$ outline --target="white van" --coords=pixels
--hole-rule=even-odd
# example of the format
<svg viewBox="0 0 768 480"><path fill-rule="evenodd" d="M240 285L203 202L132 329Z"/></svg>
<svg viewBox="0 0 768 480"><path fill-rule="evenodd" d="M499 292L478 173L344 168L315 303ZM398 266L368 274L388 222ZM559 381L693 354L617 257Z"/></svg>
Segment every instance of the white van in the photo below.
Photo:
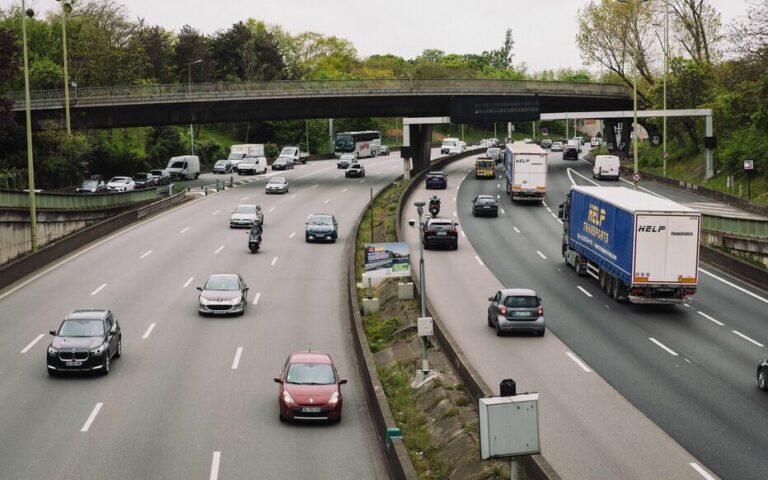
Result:
<svg viewBox="0 0 768 480"><path fill-rule="evenodd" d="M199 177L200 171L199 156L187 155L182 156L172 157L168 163L167 167L167 171L170 176L182 179L195 179Z"/></svg>
<svg viewBox="0 0 768 480"><path fill-rule="evenodd" d="M452 138L444 138L441 145L441 154L448 154L451 148L451 147L458 146L462 143L459 138Z"/></svg>
<svg viewBox="0 0 768 480"><path fill-rule="evenodd" d="M236 165L235 169L239 175L250 174L262 174L267 173L267 161L266 157L260 156L253 157L247 156Z"/></svg>
<svg viewBox="0 0 768 480"><path fill-rule="evenodd" d="M596 155L593 170L593 178L602 179L607 178L619 181L620 163L619 157L614 155Z"/></svg>

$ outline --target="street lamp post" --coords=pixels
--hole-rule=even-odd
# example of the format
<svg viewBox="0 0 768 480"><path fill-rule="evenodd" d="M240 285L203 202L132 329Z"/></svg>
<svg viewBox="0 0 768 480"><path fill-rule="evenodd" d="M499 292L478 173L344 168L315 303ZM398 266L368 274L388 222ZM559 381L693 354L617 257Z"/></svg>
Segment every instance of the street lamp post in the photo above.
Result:
<svg viewBox="0 0 768 480"><path fill-rule="evenodd" d="M67 136L71 135L70 108L69 87L67 42L66 29L66 24L67 16L72 12L72 4L66 0L55 0L61 3L62 11L62 32L63 54L64 93L65 95L65 121Z"/></svg>
<svg viewBox="0 0 768 480"><path fill-rule="evenodd" d="M663 176L666 177L667 171L667 159L668 155L667 150L667 81L668 73L669 51L669 40L668 36L669 30L669 4L668 0L665 0L665 19L664 42L664 66L663 89L663 108L664 112L663 121Z"/></svg>
<svg viewBox="0 0 768 480"><path fill-rule="evenodd" d="M421 314L422 319L423 318L427 317L426 312L425 274L424 262L423 233L423 226L422 221L424 210L425 202L421 201L417 201L413 203L416 207L418 215L419 237L420 252L419 269ZM429 365L427 355L427 347L426 338L422 338L422 371L426 374L429 370Z"/></svg>
<svg viewBox="0 0 768 480"><path fill-rule="evenodd" d="M202 59L199 59L193 62L188 63L188 92L190 95L192 91L191 88L191 66L202 62ZM190 132L191 154L193 155L195 154L194 137L194 127L192 122L190 122ZM190 116L192 117L192 113Z"/></svg>
<svg viewBox="0 0 768 480"><path fill-rule="evenodd" d="M25 1L21 0L22 10L22 31L23 49L25 96L26 137L27 145L28 184L30 204L31 246L32 252L36 252L38 248L37 241L37 230L36 205L34 175L34 168L32 142L30 94L28 54L27 41L27 32L26 28L27 18L32 19L35 12L31 9L27 10L25 7Z"/></svg>

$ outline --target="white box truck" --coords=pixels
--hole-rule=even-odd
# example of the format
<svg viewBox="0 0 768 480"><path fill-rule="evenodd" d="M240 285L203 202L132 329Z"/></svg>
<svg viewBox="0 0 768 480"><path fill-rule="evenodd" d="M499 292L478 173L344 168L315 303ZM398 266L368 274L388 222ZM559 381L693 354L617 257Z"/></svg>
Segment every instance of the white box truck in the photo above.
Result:
<svg viewBox="0 0 768 480"><path fill-rule="evenodd" d="M516 142L505 146L504 159L506 183L506 190L512 200L520 200L543 201L547 191L547 152L538 145Z"/></svg>
<svg viewBox="0 0 768 480"><path fill-rule="evenodd" d="M650 194L622 187L572 186L566 200L560 207L559 215L563 222L562 253L567 264L575 268L577 274L593 276L608 295L618 301L647 304L685 303L697 291L701 213L690 208Z"/></svg>

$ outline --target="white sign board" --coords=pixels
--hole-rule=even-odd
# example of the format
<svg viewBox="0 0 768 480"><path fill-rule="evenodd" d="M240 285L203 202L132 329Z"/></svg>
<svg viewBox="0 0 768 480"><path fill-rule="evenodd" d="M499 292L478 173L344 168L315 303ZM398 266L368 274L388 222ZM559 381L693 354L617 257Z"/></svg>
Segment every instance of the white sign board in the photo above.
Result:
<svg viewBox="0 0 768 480"><path fill-rule="evenodd" d="M746 171L753 170L754 168L754 164L753 160L745 160L744 163L744 170Z"/></svg>
<svg viewBox="0 0 768 480"><path fill-rule="evenodd" d="M418 336L422 337L427 336L433 336L433 319L430 317L419 317L417 320L417 324Z"/></svg>
<svg viewBox="0 0 768 480"><path fill-rule="evenodd" d="M479 400L479 418L481 449L481 459L524 455L540 453L540 448L538 418L538 392L507 397L499 397L483 398Z"/></svg>

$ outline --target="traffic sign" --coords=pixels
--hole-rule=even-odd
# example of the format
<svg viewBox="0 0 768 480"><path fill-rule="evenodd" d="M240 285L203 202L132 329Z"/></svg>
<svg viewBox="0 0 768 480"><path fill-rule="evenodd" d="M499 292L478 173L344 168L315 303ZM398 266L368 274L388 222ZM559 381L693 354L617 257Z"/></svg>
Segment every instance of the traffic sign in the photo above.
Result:
<svg viewBox="0 0 768 480"><path fill-rule="evenodd" d="M750 171L754 169L754 164L753 160L744 160L744 170L746 171Z"/></svg>
<svg viewBox="0 0 768 480"><path fill-rule="evenodd" d="M641 175L638 173L634 173L632 177L634 183L638 183L641 179Z"/></svg>
<svg viewBox="0 0 768 480"><path fill-rule="evenodd" d="M666 159L668 159L669 155L669 153L668 152L664 152L663 154L663 158Z"/></svg>
<svg viewBox="0 0 768 480"><path fill-rule="evenodd" d="M548 134L548 128L546 127L542 127L541 130L542 135L547 136Z"/></svg>

